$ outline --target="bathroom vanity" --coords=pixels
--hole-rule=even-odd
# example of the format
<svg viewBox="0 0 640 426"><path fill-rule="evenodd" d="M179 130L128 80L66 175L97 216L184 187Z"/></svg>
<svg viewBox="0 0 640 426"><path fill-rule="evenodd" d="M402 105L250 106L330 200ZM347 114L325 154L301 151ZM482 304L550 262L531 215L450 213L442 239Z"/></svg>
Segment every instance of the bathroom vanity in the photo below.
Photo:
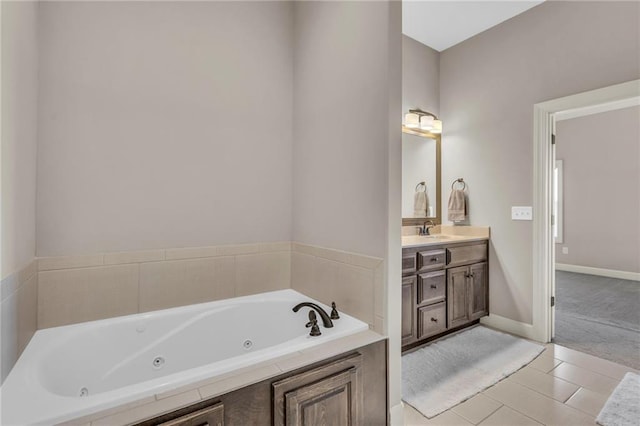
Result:
<svg viewBox="0 0 640 426"><path fill-rule="evenodd" d="M433 235L435 236L403 236L402 267L402 345L404 350L473 324L489 313L488 304L488 236Z"/></svg>

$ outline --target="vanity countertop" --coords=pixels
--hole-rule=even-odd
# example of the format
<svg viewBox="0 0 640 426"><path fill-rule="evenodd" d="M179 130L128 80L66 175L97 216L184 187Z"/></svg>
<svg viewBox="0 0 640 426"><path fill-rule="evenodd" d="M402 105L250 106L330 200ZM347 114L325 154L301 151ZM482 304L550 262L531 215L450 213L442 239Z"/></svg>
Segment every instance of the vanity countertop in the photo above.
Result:
<svg viewBox="0 0 640 426"><path fill-rule="evenodd" d="M435 234L426 236L412 235L402 237L402 248L407 248L436 245L448 243L468 242L488 240L488 237L482 236L469 236L455 235Z"/></svg>
<svg viewBox="0 0 640 426"><path fill-rule="evenodd" d="M434 228L434 235L402 235L402 248L409 248L425 246L431 246L450 243L470 242L488 240L490 236L490 232L489 227L471 226L451 226L444 225Z"/></svg>

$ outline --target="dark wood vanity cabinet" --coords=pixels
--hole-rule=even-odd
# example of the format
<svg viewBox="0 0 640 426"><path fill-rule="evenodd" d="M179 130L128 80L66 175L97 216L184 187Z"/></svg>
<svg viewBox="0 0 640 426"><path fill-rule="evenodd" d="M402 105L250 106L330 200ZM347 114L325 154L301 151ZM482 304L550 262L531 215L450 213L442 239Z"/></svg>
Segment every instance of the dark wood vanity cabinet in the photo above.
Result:
<svg viewBox="0 0 640 426"><path fill-rule="evenodd" d="M224 426L224 407L222 403L216 403L212 405L195 411L165 422L159 423L159 426Z"/></svg>
<svg viewBox="0 0 640 426"><path fill-rule="evenodd" d="M387 425L387 399L386 340L382 340L357 349L263 381L140 423L137 426L191 426L256 425L291 426L324 425Z"/></svg>
<svg viewBox="0 0 640 426"><path fill-rule="evenodd" d="M488 241L477 241L465 243L444 244L436 246L405 248L403 252L402 305L402 348L408 348L434 337L464 326L488 314Z"/></svg>
<svg viewBox="0 0 640 426"><path fill-rule="evenodd" d="M401 298L402 302L402 310L401 331L402 345L408 344L416 340L417 336L416 333L417 329L416 324L416 311L414 307L415 303L414 300L416 296L417 280L417 275L412 275L414 276L403 277L402 282L402 293Z"/></svg>
<svg viewBox="0 0 640 426"><path fill-rule="evenodd" d="M486 261L468 266L452 268L448 270L447 281L447 300L449 316L448 323L448 328L454 328L480 318L488 314L487 298L488 286L488 269Z"/></svg>

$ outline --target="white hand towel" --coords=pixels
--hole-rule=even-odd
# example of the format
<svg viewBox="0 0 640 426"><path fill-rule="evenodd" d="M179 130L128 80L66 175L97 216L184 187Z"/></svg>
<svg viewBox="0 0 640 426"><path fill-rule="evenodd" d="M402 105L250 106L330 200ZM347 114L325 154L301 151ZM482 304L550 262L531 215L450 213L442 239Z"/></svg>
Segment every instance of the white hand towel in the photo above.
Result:
<svg viewBox="0 0 640 426"><path fill-rule="evenodd" d="M427 217L427 208L428 204L426 191L416 191L414 197L414 217Z"/></svg>
<svg viewBox="0 0 640 426"><path fill-rule="evenodd" d="M466 217L466 209L465 194L463 190L459 189L455 189L451 192L448 204L448 219L453 222L465 221Z"/></svg>

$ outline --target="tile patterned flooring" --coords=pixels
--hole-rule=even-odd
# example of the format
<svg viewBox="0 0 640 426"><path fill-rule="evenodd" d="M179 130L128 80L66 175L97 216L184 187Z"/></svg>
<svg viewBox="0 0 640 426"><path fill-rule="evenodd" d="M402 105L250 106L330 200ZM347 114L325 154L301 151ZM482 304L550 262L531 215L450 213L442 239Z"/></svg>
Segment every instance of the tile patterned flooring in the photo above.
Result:
<svg viewBox="0 0 640 426"><path fill-rule="evenodd" d="M595 425L595 418L613 390L628 371L637 372L637 370L561 346L549 343L539 357L517 372L464 402L431 419L427 419L406 403L404 409L405 425L467 426L472 425L493 426L547 425L570 426Z"/></svg>

